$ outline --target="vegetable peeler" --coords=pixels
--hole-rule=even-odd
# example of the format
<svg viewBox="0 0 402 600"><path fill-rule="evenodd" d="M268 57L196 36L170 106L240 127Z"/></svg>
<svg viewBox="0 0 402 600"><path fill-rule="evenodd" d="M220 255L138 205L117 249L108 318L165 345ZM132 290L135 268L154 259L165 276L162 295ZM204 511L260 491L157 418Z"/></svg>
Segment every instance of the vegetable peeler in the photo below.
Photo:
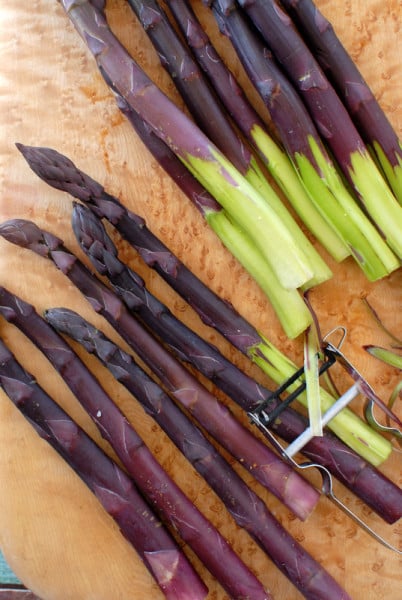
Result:
<svg viewBox="0 0 402 600"><path fill-rule="evenodd" d="M248 413L251 422L259 428L282 457L296 469L318 469L322 478L321 492L371 536L388 549L402 555L402 551L392 545L370 527L342 501L334 493L332 475L326 467L311 461L298 463L295 457L312 438L313 434L310 426L285 448L272 433L271 426L280 415L306 388L306 384L302 379L304 372L304 367L302 367L270 394L268 398L257 406L255 410ZM321 422L323 427L354 399L361 394L366 398L365 413L366 419L373 428L379 431L393 435L400 445L402 438L402 431L398 428L380 424L374 416L374 404L379 405L392 418L400 423L376 395L372 388L354 366L341 351L341 347L346 337L346 329L338 326L323 338L323 359L319 368L319 375L323 377L335 363L339 363L350 376L354 382L349 389L345 391L321 417ZM341 338L337 346L330 342L329 337L337 331L341 331ZM300 379L302 383L282 400L281 395L286 393L287 389ZM272 399L281 400L274 410L267 411L267 406Z"/></svg>

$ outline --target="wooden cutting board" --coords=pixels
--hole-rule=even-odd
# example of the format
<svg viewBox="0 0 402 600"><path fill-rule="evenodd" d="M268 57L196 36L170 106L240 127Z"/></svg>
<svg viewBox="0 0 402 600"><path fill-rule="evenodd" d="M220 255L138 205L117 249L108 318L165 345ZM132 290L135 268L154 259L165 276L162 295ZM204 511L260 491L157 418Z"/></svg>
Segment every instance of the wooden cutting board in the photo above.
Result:
<svg viewBox="0 0 402 600"><path fill-rule="evenodd" d="M0 221L16 217L29 218L61 237L69 248L79 252L70 228L71 198L46 186L29 169L13 143L50 146L69 156L74 162L147 220L148 226L215 291L232 302L242 314L299 364L302 359L302 341L287 341L262 293L210 232L194 208L156 164L119 113L89 54L56 0L0 2L1 64L0 68L1 170ZM45 442L41 440L2 392L0 398L0 547L11 567L24 583L44 600L105 600L161 598L161 594L141 562L89 490ZM324 498L307 523L300 523L246 474L240 471L289 531L319 560L356 600L397 600L402 597L402 566L400 557L378 544ZM324 332L343 324L349 331L344 351L386 401L401 375L367 355L362 349L363 343L389 345L390 339L382 332L362 301L367 297L390 330L400 337L402 330L401 308L402 270L380 282L369 285L351 260L337 266L329 261L335 272L332 280L313 292L312 301ZM402 138L401 2L397 0L316 0L319 7L328 16L374 90ZM131 420L160 461L201 510L213 521L277 599L298 600L301 596L242 529L237 528L220 501L133 400L95 360L78 351ZM0 239L0 283L35 305L39 311L51 306L67 306L80 312L115 339L119 339L93 311L59 271L46 261ZM49 364L17 330L0 319L0 333L22 363L40 383L108 451L91 422ZM108 16L114 29L155 81L174 99L178 99L147 40L123 0L108 1ZM166 302L176 314L262 382L271 383L215 333L202 325L192 311L153 273L146 269L132 251L122 244L123 257L143 275L152 291ZM345 500L394 545L400 542L401 526L388 526L345 492ZM225 40L221 39L200 2L194 2L210 32L256 103L260 106ZM381 469L397 483L402 484L401 454L396 451ZM222 600L228 597L197 560L193 561L210 588L210 599ZM360 401L354 404L356 412L361 410Z"/></svg>

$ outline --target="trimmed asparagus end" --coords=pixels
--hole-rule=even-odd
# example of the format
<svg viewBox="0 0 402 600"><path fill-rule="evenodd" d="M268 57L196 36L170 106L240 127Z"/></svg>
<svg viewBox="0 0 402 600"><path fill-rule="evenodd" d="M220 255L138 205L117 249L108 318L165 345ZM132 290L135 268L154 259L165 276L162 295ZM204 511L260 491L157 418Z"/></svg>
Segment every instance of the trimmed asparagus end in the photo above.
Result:
<svg viewBox="0 0 402 600"><path fill-rule="evenodd" d="M333 226L351 249L352 255L369 280L374 281L386 276L399 267L399 262L379 233L360 208L345 186L335 167L326 160L314 139L310 136L309 145L322 175L305 155L295 154L295 160L302 178L314 202L323 215Z"/></svg>
<svg viewBox="0 0 402 600"><path fill-rule="evenodd" d="M332 273L328 266L308 239L274 190L260 171L263 180L259 179L253 187L259 191L263 198L279 217L294 240L296 245L304 254L314 274L310 280L303 285L303 289L308 289L320 284L332 277ZM290 173L284 173L285 180L293 171L293 175L297 180L297 175L289 161ZM284 161L288 160L284 154ZM277 170L281 170L279 166Z"/></svg>
<svg viewBox="0 0 402 600"><path fill-rule="evenodd" d="M183 162L192 173L216 199L227 212L229 216L241 226L254 242L285 289L297 289L311 279L314 274L303 252L296 246L295 242L277 215L267 204L261 196L229 162L211 148L211 152L216 160L212 162L188 154Z"/></svg>
<svg viewBox="0 0 402 600"><path fill-rule="evenodd" d="M402 356L390 350L386 349L382 347L371 345L367 345L363 348L371 355L385 363L398 369L402 371Z"/></svg>
<svg viewBox="0 0 402 600"><path fill-rule="evenodd" d="M340 262L350 255L350 250L344 242L313 204L288 156L272 139L261 127L255 125L250 133L262 156L268 169L299 216L316 238L336 261Z"/></svg>
<svg viewBox="0 0 402 600"><path fill-rule="evenodd" d="M288 338L294 339L306 329L312 321L311 315L305 303L297 290L287 290L282 287L275 274L270 268L259 251L252 242L247 234L231 221L225 211L207 213L206 218L209 224L224 244L262 289L268 298Z"/></svg>
<svg viewBox="0 0 402 600"><path fill-rule="evenodd" d="M369 153L364 154L356 152L351 155L351 161L350 176L356 189L359 193L365 208L372 218L377 227L387 242L389 246L395 253L399 259L402 259L402 207L395 198L387 185L381 175Z"/></svg>

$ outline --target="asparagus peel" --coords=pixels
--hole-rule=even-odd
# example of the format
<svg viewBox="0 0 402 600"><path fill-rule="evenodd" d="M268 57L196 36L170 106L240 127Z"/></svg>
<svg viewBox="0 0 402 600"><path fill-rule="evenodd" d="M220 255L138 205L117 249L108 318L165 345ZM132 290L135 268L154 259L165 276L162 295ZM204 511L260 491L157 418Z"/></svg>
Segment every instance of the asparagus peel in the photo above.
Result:
<svg viewBox="0 0 402 600"><path fill-rule="evenodd" d="M268 204L280 218L311 266L313 276L304 286L310 287L328 279L331 275L330 270L289 212L266 178L252 153L236 133L221 104L187 46L181 40L173 28L166 14L156 0L129 0L130 5L147 33L157 51L163 67L168 71L195 121L212 142L216 145L231 162L260 193Z"/></svg>
<svg viewBox="0 0 402 600"><path fill-rule="evenodd" d="M43 438L60 454L85 482L108 512L118 524L122 533L134 547L155 579L168 600L204 599L207 595L207 589L184 554L150 507L144 500L126 473L114 462L93 441L69 416L35 381L33 376L24 370L4 344L0 340L0 385L13 402L35 428L39 435Z"/></svg>
<svg viewBox="0 0 402 600"><path fill-rule="evenodd" d="M175 352L178 357L194 366L232 398L246 397L246 402L253 398L254 381L244 373L238 369L212 346L206 342L173 316L171 312L147 290L142 279L117 258L117 250L97 217L88 208L75 204L72 219L74 232L81 247L90 259L96 270L102 275L106 275L117 293L121 297L128 308L136 315ZM356 435L359 440L358 445L352 443L352 447L357 448L363 443L368 445L373 431L358 419L349 409L345 409L342 414L332 419L330 426L345 443L350 443L350 438ZM328 397L326 395L322 401L325 410L330 407L324 404Z"/></svg>
<svg viewBox="0 0 402 600"><path fill-rule="evenodd" d="M88 1L76 3L62 0L62 4L75 27L88 47L107 82L112 82L113 88L151 127L156 134L163 139L228 213L248 234L286 289L298 288L309 280L313 274L306 258L299 250L280 219L259 194L220 151L180 109L164 95L161 91L146 75L112 33L103 15Z"/></svg>
<svg viewBox="0 0 402 600"><path fill-rule="evenodd" d="M2 313L13 323L22 328L24 332L41 350L57 370L98 427L102 435L111 445L140 491L164 519L169 522L189 545L212 574L221 584L230 596L239 600L247 596L267 600L271 597L210 521L201 513L161 467L135 430L117 406L80 359L58 333L49 326L35 311L33 306L14 296L3 288L1 292Z"/></svg>
<svg viewBox="0 0 402 600"><path fill-rule="evenodd" d="M192 411L203 411L206 389L168 352L130 315L119 298L89 272L62 244L60 240L51 234L41 231L34 223L27 221L15 220L4 224L0 228L1 235L13 243L35 251L40 255L51 259L60 270L76 285L91 304L95 311L104 316L115 328L133 349L148 365L163 384ZM363 500L385 520L391 523L399 519L402 514L402 493L400 489L377 470L328 432L324 432L324 436L314 438L304 447L303 453L314 462L324 466L347 487ZM307 421L303 416L291 408L287 408L273 424L272 429L286 441L292 441L306 429ZM250 381L253 386L248 395L243 393L233 399L244 410L249 411L254 409L270 394L264 387ZM4 317L11 320L28 334L32 333L32 313L28 325L21 314L9 309L6 305L3 291L0 310ZM267 410L277 408L279 401L272 399ZM389 450L391 445L380 436Z"/></svg>
<svg viewBox="0 0 402 600"><path fill-rule="evenodd" d="M227 508L239 525L244 527L268 554L274 562L306 598L324 599L342 597L343 592L320 567L286 531L272 515L261 500L243 481L213 447L166 395L158 391L158 387L136 366L131 356L123 351L76 313L66 309L51 309L46 312L46 320L59 331L68 335L83 345L88 351L97 355L119 381L123 383L153 416L225 503Z"/></svg>
<svg viewBox="0 0 402 600"><path fill-rule="evenodd" d="M288 15L284 12L276 0L240 0L240 4L248 15L303 98L320 133L330 148L340 168L355 191L365 209L398 258L402 259L402 238L401 234L402 208L390 190L382 175L337 93L326 77L317 61L297 31Z"/></svg>
<svg viewBox="0 0 402 600"><path fill-rule="evenodd" d="M324 72L332 82L348 110L361 135L368 147L372 149L397 199L402 203L402 144L380 104L345 47L337 35L332 24L324 16L312 0L281 0L281 4L290 16L304 38Z"/></svg>
<svg viewBox="0 0 402 600"><path fill-rule="evenodd" d="M399 267L400 262L352 196L338 173L323 144L316 128L300 97L280 70L267 49L235 3L218 0L214 0L212 7L221 31L229 37L252 82L264 101L278 130L285 148L294 164L313 202L349 247L354 258L370 280L375 280L385 276ZM358 161L359 157L354 154L354 160ZM398 223L392 228L399 228Z"/></svg>
<svg viewBox="0 0 402 600"><path fill-rule="evenodd" d="M389 349L377 346L371 345L367 345L363 347L367 352L376 358L402 371L402 356L394 351Z"/></svg>
<svg viewBox="0 0 402 600"><path fill-rule="evenodd" d="M286 153L268 132L266 126L249 101L233 74L227 67L217 52L201 25L187 0L169 0L167 3L188 44L201 67L206 73L222 103L246 138L259 154L270 173L285 195L299 216L310 229L316 238L337 261L342 260L351 253L347 247L311 202L304 187Z"/></svg>

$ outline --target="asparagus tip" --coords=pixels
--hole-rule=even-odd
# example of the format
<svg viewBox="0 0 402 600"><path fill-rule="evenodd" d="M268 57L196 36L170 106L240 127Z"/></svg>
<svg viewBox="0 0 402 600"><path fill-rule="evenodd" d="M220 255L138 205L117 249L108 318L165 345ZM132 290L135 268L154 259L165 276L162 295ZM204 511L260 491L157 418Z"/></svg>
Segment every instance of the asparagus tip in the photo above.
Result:
<svg viewBox="0 0 402 600"><path fill-rule="evenodd" d="M61 240L52 234L43 232L36 224L28 220L22 219L10 219L0 225L0 234L4 239L21 247L30 249L42 256L47 256L50 249L60 246Z"/></svg>

